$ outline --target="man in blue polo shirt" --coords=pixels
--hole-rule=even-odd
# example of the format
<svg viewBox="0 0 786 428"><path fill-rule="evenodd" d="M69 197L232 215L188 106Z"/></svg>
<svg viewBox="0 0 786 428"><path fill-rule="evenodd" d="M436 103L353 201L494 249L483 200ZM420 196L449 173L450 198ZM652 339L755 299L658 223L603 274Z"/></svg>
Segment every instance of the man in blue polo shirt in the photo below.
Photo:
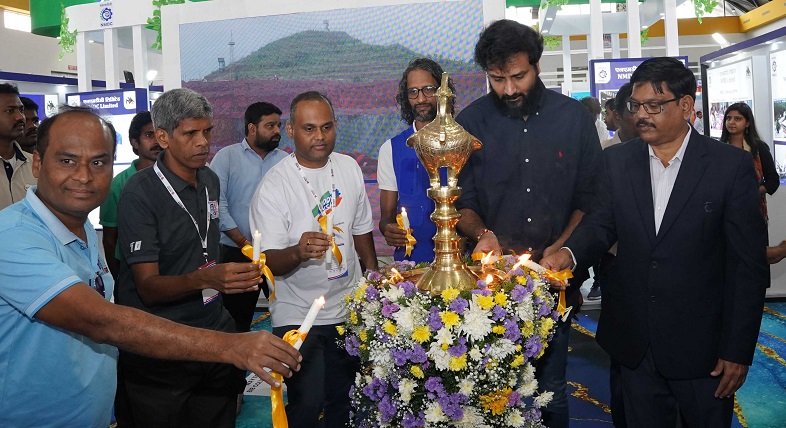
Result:
<svg viewBox="0 0 786 428"><path fill-rule="evenodd" d="M235 335L186 327L136 310L110 303L115 283L106 266L95 231L87 216L106 197L112 178L115 133L106 122L89 110L77 109L63 112L44 121L40 128L32 169L39 183L28 190L25 199L0 212L0 427L105 427L109 425L115 389L117 350L114 346L159 358L224 362L252 370L268 382L273 382L263 367L287 374L291 372L284 364L298 369L299 354L284 342L270 334Z"/></svg>
<svg viewBox="0 0 786 428"><path fill-rule="evenodd" d="M252 240L252 232L249 225L249 205L254 192L266 173L281 160L287 157L287 153L277 148L280 141L281 110L274 105L266 102L257 102L248 106L245 112L245 137L241 142L222 148L212 160L210 167L217 175L220 183L219 210L219 226L222 233L220 240L221 246L221 263L236 262L249 262L248 258L241 253L241 248ZM224 294L223 299L224 306L233 317L238 331L242 332L249 331L260 290L236 294ZM268 293L266 284L261 287L267 297Z"/></svg>
<svg viewBox="0 0 786 428"><path fill-rule="evenodd" d="M426 195L426 190L429 186L429 178L425 168L418 159L414 149L406 144L407 138L422 127L435 119L437 110L437 100L435 96L443 71L439 64L429 58L417 58L410 63L403 74L396 99L401 108L401 119L409 125L404 131L383 143L379 150L377 175L380 192L380 205L381 215L379 227L388 244L395 247L394 260L411 260L417 262L430 262L434 260L434 245L433 238L436 233L436 226L430 219L430 215L434 210L434 202ZM413 236L417 242L410 256L405 255L406 233L396 222L396 215L402 208L406 208ZM455 95L455 89L451 80L448 85ZM449 111L453 110L452 97Z"/></svg>

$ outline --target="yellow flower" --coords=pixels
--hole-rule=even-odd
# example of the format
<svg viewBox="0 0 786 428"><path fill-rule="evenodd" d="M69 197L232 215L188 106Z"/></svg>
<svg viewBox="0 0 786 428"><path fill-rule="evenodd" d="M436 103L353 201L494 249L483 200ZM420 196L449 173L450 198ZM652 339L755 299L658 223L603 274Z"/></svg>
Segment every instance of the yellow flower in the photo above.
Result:
<svg viewBox="0 0 786 428"><path fill-rule="evenodd" d="M527 280L528 279L524 276L517 276L516 278L516 282L521 285L525 285Z"/></svg>
<svg viewBox="0 0 786 428"><path fill-rule="evenodd" d="M343 336L345 333L345 327L340 325L335 327L339 335Z"/></svg>
<svg viewBox="0 0 786 428"><path fill-rule="evenodd" d="M499 292L494 295L494 300L496 304L500 306L504 306L507 302L507 296L503 293L499 293Z"/></svg>
<svg viewBox="0 0 786 428"><path fill-rule="evenodd" d="M511 363L511 366L512 368L516 368L520 366L524 363L524 356L520 354L518 354Z"/></svg>
<svg viewBox="0 0 786 428"><path fill-rule="evenodd" d="M492 332L499 335L503 335L504 334L506 330L504 326L500 325L496 325L492 327Z"/></svg>
<svg viewBox="0 0 786 428"><path fill-rule="evenodd" d="M457 289L450 287L442 291L441 295L442 299L446 302L450 302L452 301L459 296L460 292Z"/></svg>
<svg viewBox="0 0 786 428"><path fill-rule="evenodd" d="M368 285L364 283L363 285L358 286L355 292L354 297L355 300L361 301L365 300L365 293L368 286Z"/></svg>
<svg viewBox="0 0 786 428"><path fill-rule="evenodd" d="M463 354L458 357L451 357L449 364L449 370L454 371L459 371L465 369L467 366L467 354Z"/></svg>
<svg viewBox="0 0 786 428"><path fill-rule="evenodd" d="M489 296L485 296L477 294L478 295L475 295L476 302L483 310L487 310L494 306L494 301L493 297Z"/></svg>
<svg viewBox="0 0 786 428"><path fill-rule="evenodd" d="M502 414L507 406L509 394L513 393L511 388L504 388L487 394L481 395L480 399L483 409L490 412L495 416Z"/></svg>
<svg viewBox="0 0 786 428"><path fill-rule="evenodd" d="M554 320L550 318L546 318L541 321L540 327L540 331L539 333L541 337L547 337L549 334L554 324Z"/></svg>
<svg viewBox="0 0 786 428"><path fill-rule="evenodd" d="M350 323L354 325L357 325L358 323L358 316L356 312L354 311L350 311L349 318Z"/></svg>
<svg viewBox="0 0 786 428"><path fill-rule="evenodd" d="M411 336L413 340L417 341L419 343L423 343L429 340L431 332L427 326L417 326L413 331Z"/></svg>
<svg viewBox="0 0 786 428"><path fill-rule="evenodd" d="M395 336L397 333L397 329L395 325L389 320L386 320L383 325L383 330L387 333L392 336Z"/></svg>
<svg viewBox="0 0 786 428"><path fill-rule="evenodd" d="M534 333L534 323L531 321L526 321L522 327L521 328L521 332L523 336L528 337L533 335Z"/></svg>
<svg viewBox="0 0 786 428"><path fill-rule="evenodd" d="M419 366L412 366L410 369L410 373L415 377L419 379L421 379L425 376L422 370Z"/></svg>
<svg viewBox="0 0 786 428"><path fill-rule="evenodd" d="M458 324L460 320L460 316L456 313L452 311L444 311L440 313L441 319L445 326L449 328L454 326Z"/></svg>
<svg viewBox="0 0 786 428"><path fill-rule="evenodd" d="M368 337L367 330L363 329L358 332L358 336L360 341L362 342L366 342Z"/></svg>

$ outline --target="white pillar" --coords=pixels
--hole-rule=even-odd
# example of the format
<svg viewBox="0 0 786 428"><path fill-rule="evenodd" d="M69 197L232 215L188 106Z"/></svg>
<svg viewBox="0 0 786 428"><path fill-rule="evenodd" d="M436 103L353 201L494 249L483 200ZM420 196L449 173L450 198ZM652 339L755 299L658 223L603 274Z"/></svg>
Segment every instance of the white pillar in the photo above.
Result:
<svg viewBox="0 0 786 428"><path fill-rule="evenodd" d="M641 49L641 23L639 13L639 4L637 0L626 0L627 20L627 38L628 50L627 57L632 58L639 58L642 56Z"/></svg>
<svg viewBox="0 0 786 428"><path fill-rule="evenodd" d="M119 68L118 45L117 35L114 28L103 29L104 50L106 90L119 89L119 76L120 72Z"/></svg>
<svg viewBox="0 0 786 428"><path fill-rule="evenodd" d="M88 41L86 32L78 32L76 38L77 67L78 85L78 92L88 92L92 90L92 78L90 47Z"/></svg>
<svg viewBox="0 0 786 428"><path fill-rule="evenodd" d="M147 77L148 65L147 42L145 35L144 29L142 25L134 25L132 28L132 39L134 66L134 73L135 87L140 88L148 88L149 84Z"/></svg>
<svg viewBox="0 0 786 428"><path fill-rule="evenodd" d="M620 50L620 38L619 33L614 33L612 34L611 35L611 40L612 58L619 58L621 57Z"/></svg>
<svg viewBox="0 0 786 428"><path fill-rule="evenodd" d="M588 60L595 59L600 59L604 58L603 47L603 23L601 9L601 0L590 0L590 24L588 40Z"/></svg>
<svg viewBox="0 0 786 428"><path fill-rule="evenodd" d="M571 52L570 35L562 35L562 39L563 69L563 76L562 93L565 95L569 95L572 90L572 61Z"/></svg>
<svg viewBox="0 0 786 428"><path fill-rule="evenodd" d="M676 0L664 0L664 23L665 33L666 55L669 56L679 56L679 45L678 24L676 10Z"/></svg>

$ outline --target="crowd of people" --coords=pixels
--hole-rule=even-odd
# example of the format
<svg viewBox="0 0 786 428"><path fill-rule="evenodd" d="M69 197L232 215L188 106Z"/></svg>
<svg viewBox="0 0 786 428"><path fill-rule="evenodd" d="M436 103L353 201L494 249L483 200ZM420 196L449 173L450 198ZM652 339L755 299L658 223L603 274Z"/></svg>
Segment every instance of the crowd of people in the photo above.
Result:
<svg viewBox="0 0 786 428"><path fill-rule="evenodd" d="M300 93L289 104L289 120L282 126L282 109L267 102L252 103L244 113L244 139L220 150L207 167L214 113L206 97L185 88L167 91L132 121L128 134L138 160L113 179L116 129L88 108L68 108L38 124L37 109L10 84L0 84L0 149L8 185L0 186L0 357L0 426L108 426L113 408L119 427L234 427L247 370L276 385L270 371L284 375L288 391L287 416L292 427L343 427L350 419L349 391L360 363L339 346L337 328L345 322L344 296L367 270L378 270L371 209L360 168L352 158L334 151L339 128L330 98L316 90ZM553 282L553 291L566 290L568 304L577 311L583 300L579 289L592 268L603 297L597 341L610 356L611 405L615 426L725 426L731 425L734 392L743 384L755 347L769 275L768 264L786 256L786 242L768 248L766 199L779 186L769 150L758 136L750 108L740 103L727 108L722 143L703 136L692 127L696 78L680 61L664 57L645 60L605 108L603 120L595 99L589 112L580 102L546 88L539 77L543 40L535 30L513 21L500 20L483 30L475 47L475 61L486 73L491 91L460 111L455 120L484 144L460 173L459 228L473 252L528 253L549 269L573 268L574 276L568 283ZM398 260L433 261L433 202L426 195L428 176L406 139L435 118L442 66L428 58L417 58L403 72L396 96L405 128L380 146L378 170L381 216L378 228ZM569 427L566 371L571 318L560 320L546 352L537 363L538 388L555 393L542 415L546 427ZM327 299L299 353L281 338L298 327L319 295ZM260 292L269 297L273 332L248 332ZM255 240L256 231L276 286L240 250ZM101 245L87 214L99 206L103 236ZM282 127L295 144L291 155L278 148ZM395 215L407 209L411 231L404 230ZM418 242L411 254L405 253L409 231ZM598 121L615 136L599 132Z"/></svg>

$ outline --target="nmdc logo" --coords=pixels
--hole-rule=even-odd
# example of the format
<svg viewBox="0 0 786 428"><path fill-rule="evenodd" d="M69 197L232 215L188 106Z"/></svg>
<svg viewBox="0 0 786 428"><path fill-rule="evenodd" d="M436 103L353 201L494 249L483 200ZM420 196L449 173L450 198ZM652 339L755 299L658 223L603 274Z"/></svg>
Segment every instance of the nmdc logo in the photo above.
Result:
<svg viewBox="0 0 786 428"><path fill-rule="evenodd" d="M111 22L113 14L111 7L104 7L101 11L100 16L102 21L101 26L105 26L113 24Z"/></svg>

